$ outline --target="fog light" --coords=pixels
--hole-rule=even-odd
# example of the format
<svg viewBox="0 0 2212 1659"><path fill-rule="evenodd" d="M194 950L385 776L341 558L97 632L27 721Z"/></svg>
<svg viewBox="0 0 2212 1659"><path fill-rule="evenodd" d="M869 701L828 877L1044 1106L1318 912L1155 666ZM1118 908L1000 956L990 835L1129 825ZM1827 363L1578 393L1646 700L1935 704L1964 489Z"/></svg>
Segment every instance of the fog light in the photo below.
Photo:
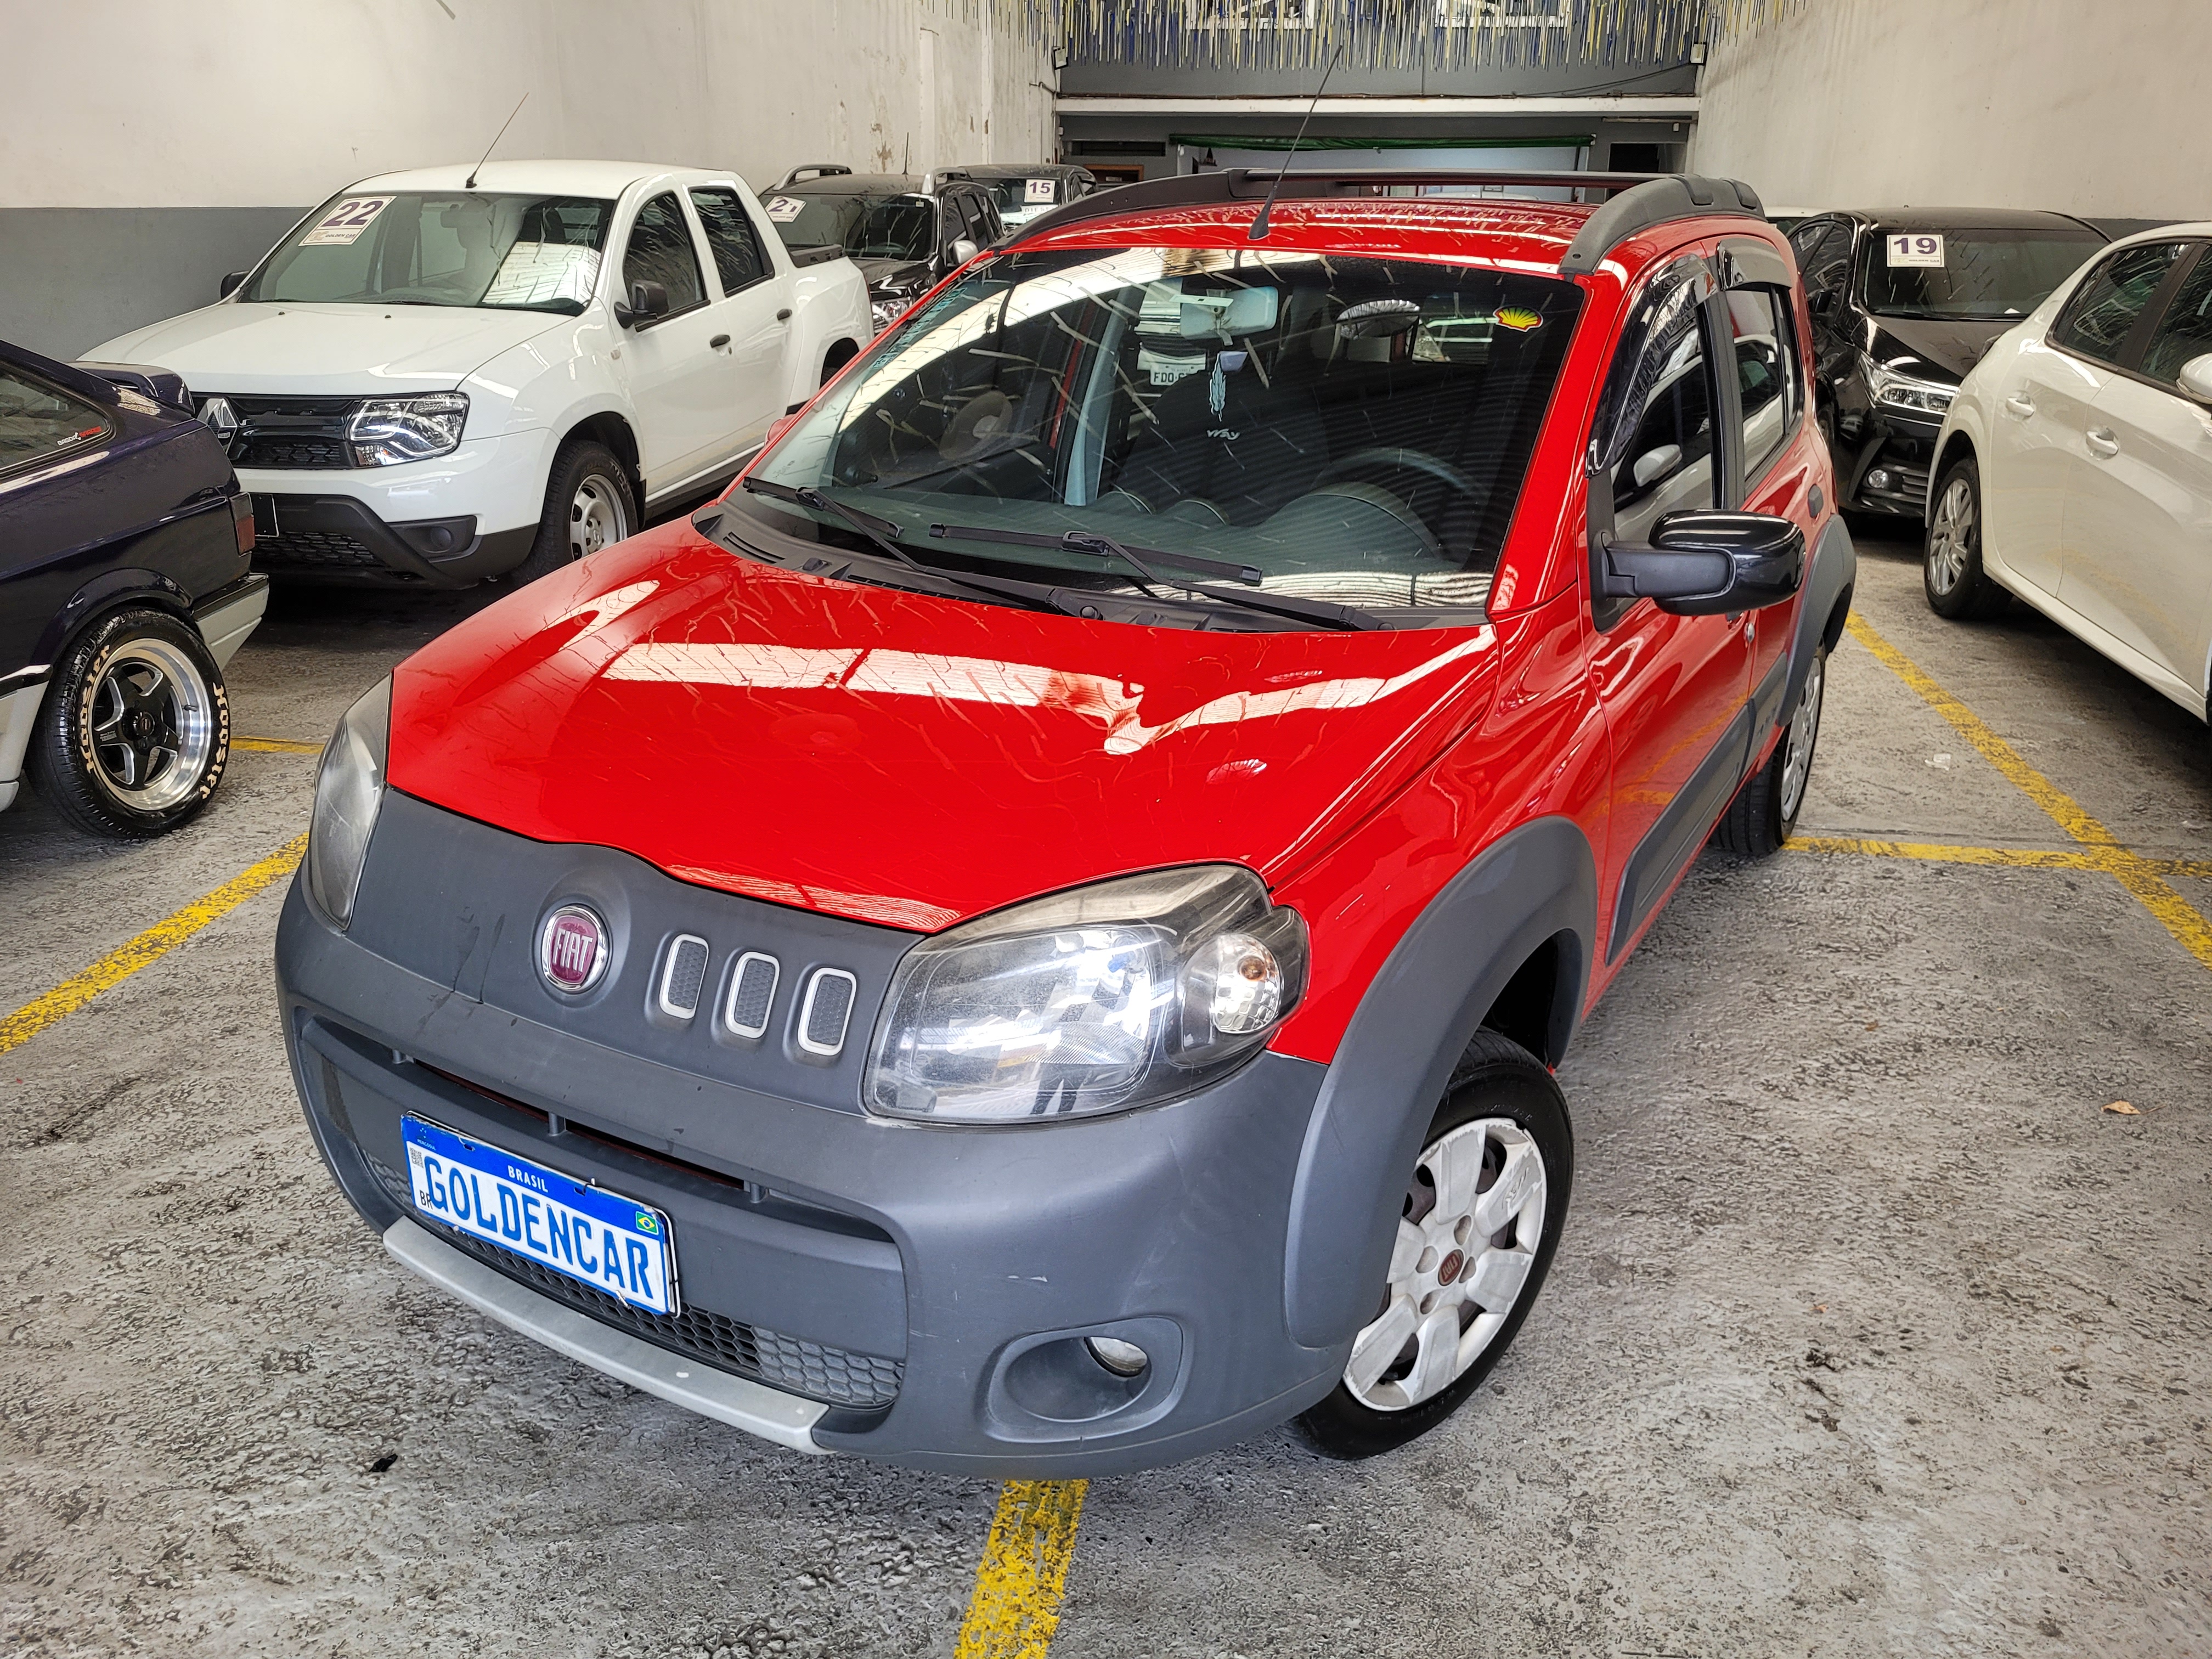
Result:
<svg viewBox="0 0 2212 1659"><path fill-rule="evenodd" d="M1893 489L1896 482L1893 473L1886 469L1877 468L1867 474L1865 483L1868 488L1878 490L1887 490Z"/></svg>
<svg viewBox="0 0 2212 1659"><path fill-rule="evenodd" d="M1091 1357L1104 1369L1118 1376L1130 1378L1141 1375L1149 1367L1150 1357L1144 1349L1135 1344L1111 1337L1092 1336L1085 1339L1085 1346Z"/></svg>

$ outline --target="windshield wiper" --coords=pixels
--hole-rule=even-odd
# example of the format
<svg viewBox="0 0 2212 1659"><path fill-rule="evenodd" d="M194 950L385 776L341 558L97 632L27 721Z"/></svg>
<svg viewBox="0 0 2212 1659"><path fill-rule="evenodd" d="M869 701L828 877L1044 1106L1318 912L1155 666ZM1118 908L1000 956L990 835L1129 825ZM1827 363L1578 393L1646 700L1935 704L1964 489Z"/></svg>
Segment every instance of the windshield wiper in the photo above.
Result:
<svg viewBox="0 0 2212 1659"><path fill-rule="evenodd" d="M1376 629L1382 625L1376 618L1352 606L1277 594L1261 595L1163 577L1152 567L1157 563L1223 577L1255 586L1265 578L1258 568L1147 548L1139 552L1102 534L1073 530L1060 535L933 524L928 528L932 538L970 539L1008 544L1047 547L1117 559L1138 571L1144 581L1255 611L1346 629Z"/></svg>
<svg viewBox="0 0 2212 1659"><path fill-rule="evenodd" d="M874 544L884 556L926 577L985 596L995 602L1012 599L1032 609L1063 614L1079 614L1046 586L949 571L920 561L892 538L898 526L854 509L814 489L793 487L750 475L741 482L746 492L800 505L834 517Z"/></svg>

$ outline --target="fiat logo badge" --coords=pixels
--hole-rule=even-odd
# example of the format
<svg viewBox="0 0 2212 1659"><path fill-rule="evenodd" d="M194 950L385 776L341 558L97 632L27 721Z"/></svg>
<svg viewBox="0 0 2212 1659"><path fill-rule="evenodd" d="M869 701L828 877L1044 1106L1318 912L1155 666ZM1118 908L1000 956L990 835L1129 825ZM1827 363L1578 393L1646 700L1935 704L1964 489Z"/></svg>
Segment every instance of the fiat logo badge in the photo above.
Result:
<svg viewBox="0 0 2212 1659"><path fill-rule="evenodd" d="M554 991L570 995L582 994L594 988L604 975L611 951L605 926L596 912L579 903L559 906L548 915L539 932L537 961L543 981Z"/></svg>

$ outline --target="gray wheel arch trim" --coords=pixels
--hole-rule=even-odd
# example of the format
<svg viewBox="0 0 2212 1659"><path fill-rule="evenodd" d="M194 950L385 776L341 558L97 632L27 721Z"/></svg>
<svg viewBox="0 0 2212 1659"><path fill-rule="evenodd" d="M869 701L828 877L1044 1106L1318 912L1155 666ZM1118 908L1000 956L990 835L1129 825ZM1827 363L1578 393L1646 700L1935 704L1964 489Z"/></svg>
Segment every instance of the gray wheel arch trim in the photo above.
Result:
<svg viewBox="0 0 2212 1659"><path fill-rule="evenodd" d="M1412 924L1367 988L1325 1077L1308 1126L1292 1191L1285 1249L1285 1304L1288 1330L1301 1346L1322 1349L1349 1340L1372 1313L1372 1300L1387 1269L1395 1212L1392 1194L1401 1193L1449 1079L1484 1017L1523 963L1555 937L1570 936L1573 961L1561 964L1572 994L1564 1015L1553 1014L1553 1060L1565 1048L1585 1001L1596 935L1597 878L1593 852L1579 825L1555 816L1520 826L1481 854L1449 882Z"/></svg>
<svg viewBox="0 0 2212 1659"><path fill-rule="evenodd" d="M1846 600L1856 587L1856 557L1850 537L1839 513L1832 516L1816 543L1791 643L1788 683L1774 724L1784 726L1797 708L1817 647L1834 647L1843 629L1843 615L1838 611L1838 600ZM1763 732L1753 741L1764 744Z"/></svg>

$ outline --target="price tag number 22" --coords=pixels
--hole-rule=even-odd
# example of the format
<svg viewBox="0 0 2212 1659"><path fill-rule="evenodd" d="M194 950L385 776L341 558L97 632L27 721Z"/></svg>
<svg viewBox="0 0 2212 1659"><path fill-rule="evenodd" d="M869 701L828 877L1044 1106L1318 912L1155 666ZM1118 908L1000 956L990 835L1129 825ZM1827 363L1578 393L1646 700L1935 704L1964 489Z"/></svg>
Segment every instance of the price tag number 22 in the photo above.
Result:
<svg viewBox="0 0 2212 1659"><path fill-rule="evenodd" d="M1887 262L1890 266L1941 268L1944 264L1944 239L1942 235L1924 234L1898 234L1886 238Z"/></svg>

